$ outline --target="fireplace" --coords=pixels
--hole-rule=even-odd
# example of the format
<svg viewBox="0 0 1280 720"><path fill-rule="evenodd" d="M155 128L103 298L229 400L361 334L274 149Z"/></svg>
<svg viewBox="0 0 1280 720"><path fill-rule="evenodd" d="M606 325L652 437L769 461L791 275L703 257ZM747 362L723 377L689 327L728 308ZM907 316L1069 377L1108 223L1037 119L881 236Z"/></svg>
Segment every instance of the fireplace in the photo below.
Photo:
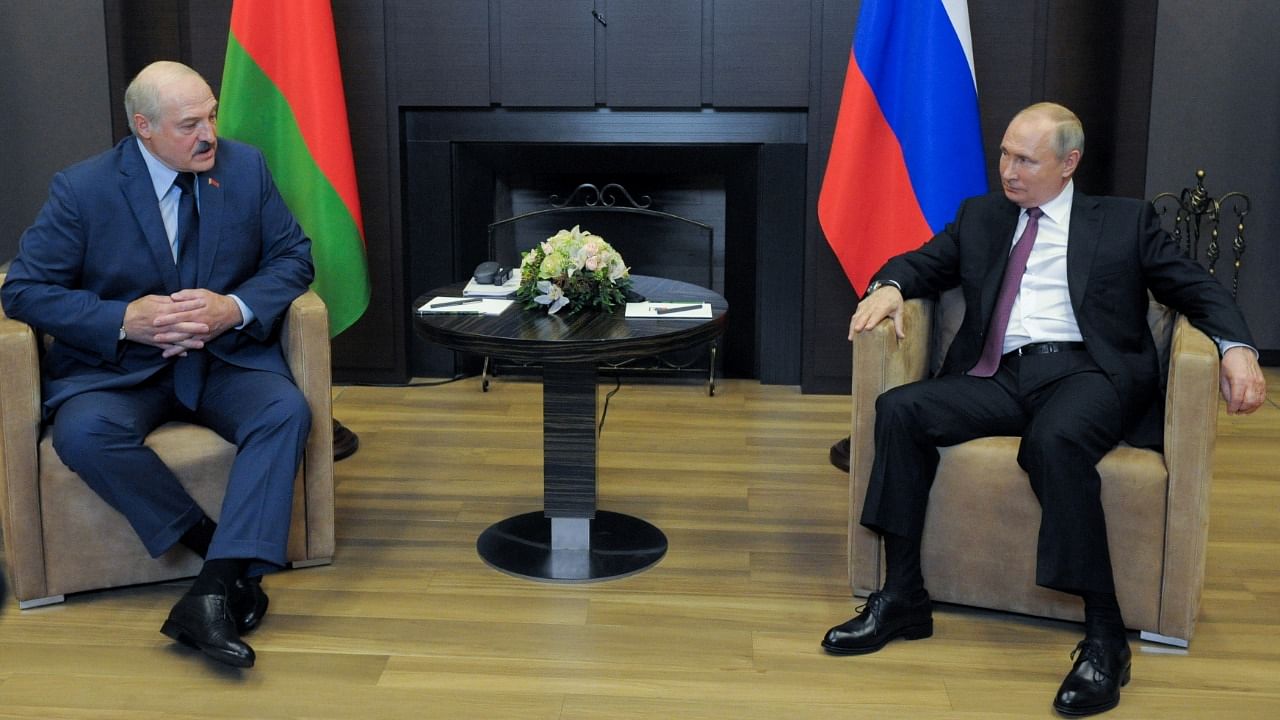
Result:
<svg viewBox="0 0 1280 720"><path fill-rule="evenodd" d="M402 110L406 291L410 299L438 286L463 279L489 255L488 224L547 205L554 194L564 198L582 183L620 185L660 210L695 220L713 227L712 266L701 283L726 296L731 311L721 347L722 373L730 377L753 377L769 383L799 384L804 225L806 113L791 111L710 111L512 110ZM409 339L409 367L414 376L447 376L465 369L454 354L414 336ZM655 269L650 259L640 272L681 278L681 268Z"/></svg>

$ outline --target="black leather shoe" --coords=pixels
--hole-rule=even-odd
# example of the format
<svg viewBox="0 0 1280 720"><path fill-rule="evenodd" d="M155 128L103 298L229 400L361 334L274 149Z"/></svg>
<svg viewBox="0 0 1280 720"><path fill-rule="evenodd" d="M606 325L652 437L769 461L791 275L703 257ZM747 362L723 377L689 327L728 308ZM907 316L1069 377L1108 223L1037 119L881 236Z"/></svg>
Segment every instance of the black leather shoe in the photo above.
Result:
<svg viewBox="0 0 1280 720"><path fill-rule="evenodd" d="M162 633L177 641L199 650L211 658L235 667L248 668L254 666L255 654L252 648L240 640L234 621L229 611L225 593L194 595L188 592L175 604L161 629Z"/></svg>
<svg viewBox="0 0 1280 720"><path fill-rule="evenodd" d="M920 591L920 597L914 599L898 594L886 592L876 592L871 594L864 605L858 608L859 615L829 630L822 641L822 647L829 653L843 655L865 654L877 651L890 641L899 637L909 640L929 638L933 631L930 600L926 591Z"/></svg>
<svg viewBox="0 0 1280 720"><path fill-rule="evenodd" d="M359 439L357 435L337 420L332 420L333 433L334 461L340 461L354 454L359 449Z"/></svg>
<svg viewBox="0 0 1280 720"><path fill-rule="evenodd" d="M1120 699L1120 688L1130 681L1132 653L1126 641L1117 644L1086 637L1071 654L1075 662L1059 689L1053 704L1055 710L1066 716L1087 716L1107 711L1117 706Z"/></svg>
<svg viewBox="0 0 1280 720"><path fill-rule="evenodd" d="M849 472L851 438L847 437L838 441L831 446L829 453L829 459L831 464L835 467L847 473Z"/></svg>
<svg viewBox="0 0 1280 720"><path fill-rule="evenodd" d="M255 577L248 579L238 579L228 593L228 607L238 632L242 636L251 632L259 625L266 613L270 600L261 587L261 577Z"/></svg>

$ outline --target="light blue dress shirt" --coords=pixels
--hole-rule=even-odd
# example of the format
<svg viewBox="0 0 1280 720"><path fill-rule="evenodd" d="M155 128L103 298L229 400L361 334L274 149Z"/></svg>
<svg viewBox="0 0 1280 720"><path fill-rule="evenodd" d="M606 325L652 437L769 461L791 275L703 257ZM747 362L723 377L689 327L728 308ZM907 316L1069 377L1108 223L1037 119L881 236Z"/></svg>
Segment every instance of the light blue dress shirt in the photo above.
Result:
<svg viewBox="0 0 1280 720"><path fill-rule="evenodd" d="M177 250L175 239L181 190L173 184L178 173L167 166L150 152L141 141L135 138L139 149L150 174L172 255L177 263ZM240 308L243 320L235 329L242 329L254 320L254 314L240 298L233 294L227 294ZM200 182L194 184L197 211L200 203Z"/></svg>

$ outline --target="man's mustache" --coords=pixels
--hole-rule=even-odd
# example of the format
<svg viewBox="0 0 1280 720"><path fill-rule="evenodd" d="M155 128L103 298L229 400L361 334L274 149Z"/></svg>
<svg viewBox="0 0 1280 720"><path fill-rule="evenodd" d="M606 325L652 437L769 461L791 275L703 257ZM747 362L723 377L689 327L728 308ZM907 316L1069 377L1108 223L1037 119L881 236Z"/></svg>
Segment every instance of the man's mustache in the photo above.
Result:
<svg viewBox="0 0 1280 720"><path fill-rule="evenodd" d="M195 150L196 155L205 153L211 149L214 145L209 141L198 141Z"/></svg>

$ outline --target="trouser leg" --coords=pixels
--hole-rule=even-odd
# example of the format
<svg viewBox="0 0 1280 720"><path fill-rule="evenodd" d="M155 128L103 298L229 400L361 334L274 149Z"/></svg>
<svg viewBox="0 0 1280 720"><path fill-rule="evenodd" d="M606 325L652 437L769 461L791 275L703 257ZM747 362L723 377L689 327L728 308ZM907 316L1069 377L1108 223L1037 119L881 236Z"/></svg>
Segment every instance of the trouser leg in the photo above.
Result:
<svg viewBox="0 0 1280 720"><path fill-rule="evenodd" d="M161 555L203 517L203 513L172 472L143 441L150 432L165 420L170 404L163 386L149 384L143 387L89 392L72 397L57 410L51 432L55 450L65 465L75 472L102 498L125 517L153 558Z"/></svg>
<svg viewBox="0 0 1280 720"><path fill-rule="evenodd" d="M1013 432L1024 422L1022 411L1008 391L1009 377L999 375L994 379L949 376L914 383L887 391L878 398L875 431L875 454L861 520L862 524L884 536L887 572L883 589L894 592L913 593L925 587L921 570L921 542L928 499L939 459L938 447L951 445L986 434Z"/></svg>
<svg viewBox="0 0 1280 720"><path fill-rule="evenodd" d="M1078 594L1089 592L1114 593L1114 589L1105 518L1101 500L1101 479L1096 467L1101 458L1121 441L1121 407L1118 396L1105 374L1095 368L1082 352L1076 358L1051 356L1052 362L1038 362L1035 370L1023 359L1022 382L1032 384L1039 369L1056 377L1050 384L1027 390L1028 402L1034 407L1033 418L1024 430L1018 458L1041 505L1041 523L1038 538L1037 581L1039 585ZM1070 364L1074 359L1088 367L1087 371L1054 370L1051 364Z"/></svg>
<svg viewBox="0 0 1280 720"><path fill-rule="evenodd" d="M295 477L302 458L312 418L305 399L290 379L269 372L246 370L215 361L210 366L197 417L238 447L216 530L209 548L208 559L237 558L252 560L248 574L256 575L285 565Z"/></svg>
<svg viewBox="0 0 1280 720"><path fill-rule="evenodd" d="M939 457L937 448L988 435L1016 435L1027 419L1009 388L1009 377L1002 371L994 378L976 378L965 376L949 376L912 383L886 391L876 400L875 453L861 520L862 524L877 532L893 534L918 541L923 531L925 512Z"/></svg>

